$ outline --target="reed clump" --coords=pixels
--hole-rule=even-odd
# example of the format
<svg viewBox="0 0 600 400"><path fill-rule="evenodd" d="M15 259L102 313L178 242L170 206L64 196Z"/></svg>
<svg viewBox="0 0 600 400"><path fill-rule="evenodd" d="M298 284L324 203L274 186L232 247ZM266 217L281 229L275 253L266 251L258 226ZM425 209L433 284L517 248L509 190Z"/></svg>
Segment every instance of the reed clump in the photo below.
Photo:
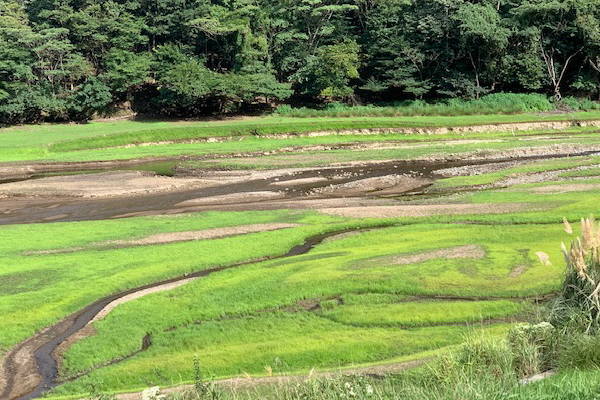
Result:
<svg viewBox="0 0 600 400"><path fill-rule="evenodd" d="M568 248L563 242L562 249L567 267L562 290L555 309L555 321L561 325L572 325L576 323L582 325L586 333L596 333L600 331L600 224L592 217L581 220L581 235L574 239ZM565 220L565 229L567 233L573 232L573 228Z"/></svg>

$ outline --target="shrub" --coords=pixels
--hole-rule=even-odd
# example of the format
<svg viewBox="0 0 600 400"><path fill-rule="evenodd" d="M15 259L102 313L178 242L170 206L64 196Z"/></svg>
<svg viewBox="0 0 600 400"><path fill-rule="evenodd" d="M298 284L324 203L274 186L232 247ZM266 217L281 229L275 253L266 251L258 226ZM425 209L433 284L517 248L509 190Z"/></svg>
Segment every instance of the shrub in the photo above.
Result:
<svg viewBox="0 0 600 400"><path fill-rule="evenodd" d="M579 111L585 111L596 110L600 108L600 104L591 100L572 97L564 97L561 101L560 105L570 110Z"/></svg>
<svg viewBox="0 0 600 400"><path fill-rule="evenodd" d="M513 365L517 373L520 377L524 377L548 370L554 367L558 341L555 328L549 322L543 322L535 325L527 324L517 325L510 330L507 337L513 357Z"/></svg>
<svg viewBox="0 0 600 400"><path fill-rule="evenodd" d="M435 103L428 103L422 100L408 101L382 106L369 105L365 106L351 106L340 103L331 103L320 109L300 108L293 108L288 105L280 106L276 111L277 115L292 117L317 117L321 116L334 117L369 116L389 117L398 116L442 116L488 114L505 114L531 112L542 112L554 110L557 106L551 102L547 96L539 94L496 93L487 95L475 100L451 99ZM585 103L587 108L597 104L590 101L590 104Z"/></svg>

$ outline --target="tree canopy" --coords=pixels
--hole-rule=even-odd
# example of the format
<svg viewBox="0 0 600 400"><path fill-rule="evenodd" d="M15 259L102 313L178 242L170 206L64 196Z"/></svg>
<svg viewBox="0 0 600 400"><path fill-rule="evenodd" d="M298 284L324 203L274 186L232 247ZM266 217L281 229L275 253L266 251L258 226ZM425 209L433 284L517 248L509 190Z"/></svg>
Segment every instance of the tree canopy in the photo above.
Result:
<svg viewBox="0 0 600 400"><path fill-rule="evenodd" d="M0 0L0 123L72 120L85 120L112 107L128 105L137 111L159 115L186 116L240 111L287 101L305 102L402 100L406 99L477 98L486 93L503 91L547 93L559 99L566 94L594 97L600 96L600 2L596 0Z"/></svg>

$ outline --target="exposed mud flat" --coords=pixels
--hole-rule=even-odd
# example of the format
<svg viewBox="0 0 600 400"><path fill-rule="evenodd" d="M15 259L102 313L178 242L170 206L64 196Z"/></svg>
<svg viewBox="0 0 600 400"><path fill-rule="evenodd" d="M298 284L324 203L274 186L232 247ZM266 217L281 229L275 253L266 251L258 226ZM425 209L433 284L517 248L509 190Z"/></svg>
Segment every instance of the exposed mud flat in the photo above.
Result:
<svg viewBox="0 0 600 400"><path fill-rule="evenodd" d="M27 164L19 163L2 163L0 166L0 183L4 183L55 175L59 175L78 174L82 172L98 172L114 170L136 170L155 171L160 170L165 171L175 167L176 162L170 158L158 158L142 159L119 160L103 161L75 162L36 162Z"/></svg>
<svg viewBox="0 0 600 400"><path fill-rule="evenodd" d="M204 205L215 205L231 204L248 203L267 200L281 199L284 198L284 194L279 192L269 191L259 191L255 192L250 192L234 193L225 195L211 196L187 200L175 205L184 207Z"/></svg>
<svg viewBox="0 0 600 400"><path fill-rule="evenodd" d="M394 199L395 195L427 193L429 185L436 179L447 175L483 173L486 169L497 170L499 163L502 168L518 163L533 161L538 158L591 154L600 149L590 149L577 153L581 146L546 146L542 148L520 149L514 152L494 153L484 156L479 153L456 156L446 155L440 160L435 159L352 162L321 167L262 170L234 170L190 169L186 171L190 176L178 178L163 177L147 172L125 172L126 176L133 176L139 185L131 185L117 172L46 178L0 185L0 192L11 192L11 197L0 198L0 224L69 221L169 214L214 210L231 211L283 209L324 209L339 207L390 206L406 204L404 199ZM412 212L396 211L390 215L432 215L437 210L414 207ZM522 176L513 181L499 182L502 187L523 181ZM549 176L530 177L527 182L543 180ZM441 213L461 212L457 210L440 209ZM108 181L96 182L104 175L111 177ZM478 208L471 208L470 212L486 212ZM156 186L154 182L164 182L164 186ZM345 211L349 216L354 212Z"/></svg>
<svg viewBox="0 0 600 400"><path fill-rule="evenodd" d="M357 195L365 192L370 193L378 192L380 195L382 192L397 193L402 193L418 189L434 182L429 179L419 178L403 175L386 175L384 176L360 179L346 183L340 184L334 184L324 187L312 190L311 194L324 195L329 195L346 196Z"/></svg>
<svg viewBox="0 0 600 400"><path fill-rule="evenodd" d="M160 176L150 172L136 171L115 171L93 174L87 174L47 177L39 179L8 183L0 185L0 196L13 197L31 196L36 197L72 197L95 198L125 196L154 193L168 191L187 189L195 187L202 187L215 186L216 182L192 178L175 178Z"/></svg>
<svg viewBox="0 0 600 400"><path fill-rule="evenodd" d="M12 194L0 200L0 224L17 223L66 221L128 217L133 216L167 214L207 210L264 210L282 208L318 208L327 207L327 198L342 198L347 196L362 197L376 189L385 188L387 194L401 194L429 181L417 181L436 167L429 163L393 162L317 168L287 168L263 171L246 171L198 170L189 178L173 178L157 176L147 172L116 172L46 178L0 185L0 192ZM312 191L331 185L340 185L343 194L335 193L316 195ZM390 172L404 177L389 179ZM133 176L134 180L126 180L123 176ZM157 186L156 182L165 182L163 186ZM182 186L173 187L173 181ZM111 179L99 181L103 176ZM317 204L321 197L325 202ZM378 200L372 197L367 200Z"/></svg>
<svg viewBox="0 0 600 400"><path fill-rule="evenodd" d="M311 178L289 179L288 180L278 181L273 182L270 184L277 186L289 186L308 185L317 183L328 182L328 179L324 177L313 177Z"/></svg>

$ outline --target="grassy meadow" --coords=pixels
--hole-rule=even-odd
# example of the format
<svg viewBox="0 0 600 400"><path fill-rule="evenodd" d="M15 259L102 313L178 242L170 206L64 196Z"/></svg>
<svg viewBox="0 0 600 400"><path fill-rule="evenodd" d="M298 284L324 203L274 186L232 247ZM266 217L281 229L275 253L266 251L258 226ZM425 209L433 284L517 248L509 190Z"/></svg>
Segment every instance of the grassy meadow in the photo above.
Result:
<svg viewBox="0 0 600 400"><path fill-rule="evenodd" d="M563 225L563 217L573 222L599 211L600 157L580 156L507 164L493 171L437 179L425 196L397 196L401 205L470 204L485 205L489 212L390 218L341 218L314 211L290 210L231 212L208 212L92 221L0 226L0 356L28 337L102 297L128 289L198 271L245 262L243 266L220 271L165 292L151 294L123 304L93 324L94 334L74 343L63 355L60 374L68 381L54 389L48 396L74 398L91 393L129 392L157 385L164 387L194 382L193 359L199 358L204 375L216 378L306 373L311 370L345 370L359 366L378 366L435 356L459 349L468 336L483 335L501 339L517 323L538 317L547 298L559 292L565 269L560 244L571 240ZM122 121L76 125L47 125L6 128L0 132L1 162L106 160L190 155L223 158L180 162L187 168L269 168L324 165L365 160L409 160L413 158L483 154L490 155L544 148L585 149L600 145L597 128L576 127L563 130L426 135L413 134L335 135L335 131L374 128L442 126L549 120L600 119L598 112L566 114L441 117L358 117L354 118L273 116L258 119L193 122L148 122ZM598 375L595 371L578 373L566 367L558 376L523 389L514 381L484 388L483 382L461 382L494 399L508 389L513 399L583 398L582 382ZM130 241L158 234L275 223L294 224L288 228L212 239L147 245L117 245L118 241ZM431 382L428 368L371 383L382 398L419 398L425 387L415 381ZM302 255L275 259L314 235L357 228L356 232L329 239ZM260 136L330 130L332 135L273 139ZM224 142L154 143L221 136L232 139ZM492 213L496 205L519 204L515 211ZM280 398L301 398L303 388L279 388L298 391ZM242 392L226 395L241 399L258 394ZM296 151L303 146L324 146L320 150ZM151 346L140 352L144 338L151 338ZM559 387L563 394L550 397L551 388ZM264 398L278 398L269 388ZM234 157L242 152L255 153L250 157Z"/></svg>
<svg viewBox="0 0 600 400"><path fill-rule="evenodd" d="M280 116L273 116L211 121L129 121L93 122L85 124L59 124L27 125L0 129L0 162L37 161L89 161L154 157L172 157L186 155L222 154L255 151L266 151L282 147L341 142L336 138L298 138L285 142L260 137L266 135L291 135L319 131L332 133L366 129L391 128L428 128L527 122L580 121L600 119L600 111L588 111L563 114L533 114L445 116L389 117L367 117L337 118L325 117L299 118ZM413 140L416 135L385 135L384 140ZM222 138L235 139L234 143L203 143L207 138ZM382 137L376 138L345 137L343 141L381 141ZM463 135L448 135L448 138L459 138ZM184 143L201 139L200 143ZM144 147L130 146L144 143ZM160 143L174 141L183 143Z"/></svg>

